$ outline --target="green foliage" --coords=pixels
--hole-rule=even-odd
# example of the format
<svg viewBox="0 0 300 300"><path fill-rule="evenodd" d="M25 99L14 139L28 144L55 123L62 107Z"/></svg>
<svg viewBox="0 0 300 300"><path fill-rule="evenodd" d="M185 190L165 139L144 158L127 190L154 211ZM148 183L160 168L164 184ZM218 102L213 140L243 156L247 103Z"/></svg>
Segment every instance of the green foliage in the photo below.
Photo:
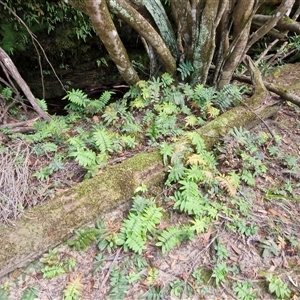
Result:
<svg viewBox="0 0 300 300"><path fill-rule="evenodd" d="M110 282L111 288L109 292L109 297L111 300L115 300L124 299L126 296L126 292L129 287L128 280L125 274L127 270L123 270L119 271L116 267L111 271Z"/></svg>
<svg viewBox="0 0 300 300"><path fill-rule="evenodd" d="M113 152L114 148L114 143L112 137L112 136L107 130L103 129L97 129L93 132L93 136L94 142L99 150L101 151L99 152L106 153Z"/></svg>
<svg viewBox="0 0 300 300"><path fill-rule="evenodd" d="M62 274L65 273L65 270L62 266L58 265L54 265L52 266L46 266L43 268L41 270L43 274L43 278L45 278L50 279Z"/></svg>
<svg viewBox="0 0 300 300"><path fill-rule="evenodd" d="M67 283L67 284L63 291L63 296L64 294L63 300L76 300L80 299L81 293L83 286L81 282L80 283L81 276L78 276L76 277Z"/></svg>
<svg viewBox="0 0 300 300"><path fill-rule="evenodd" d="M78 89L71 89L73 90L67 92L67 94L63 99L63 100L67 100L71 102L65 106L66 109L70 112L77 113L82 115L86 114L88 115L92 115L101 112L105 107L111 98L111 95L115 93L111 91L104 91L101 96L97 99L93 100L90 100L87 95L82 91Z"/></svg>
<svg viewBox="0 0 300 300"><path fill-rule="evenodd" d="M42 110L47 112L48 111L48 107L47 103L44 99L40 99L36 98L36 100L38 104L41 108Z"/></svg>
<svg viewBox="0 0 300 300"><path fill-rule="evenodd" d="M268 274L267 276L266 274L266 279L269 283L269 291L273 294L275 294L277 298L282 299L286 299L290 297L291 291L288 287L286 283L284 283L281 279L274 275L270 274Z"/></svg>
<svg viewBox="0 0 300 300"><path fill-rule="evenodd" d="M180 63L177 69L177 70L180 74L181 76L181 80L183 81L191 75L194 70L194 68L191 62L189 61L185 62Z"/></svg>
<svg viewBox="0 0 300 300"><path fill-rule="evenodd" d="M39 291L39 287L37 286L33 286L31 287L27 287L22 294L21 299L19 300L30 300L39 299L37 298Z"/></svg>
<svg viewBox="0 0 300 300"><path fill-rule="evenodd" d="M165 254L165 253L170 251L184 240L192 240L193 238L193 232L189 226L184 226L180 227L174 226L172 226L160 232L157 236L158 241L155 246L161 247L162 253Z"/></svg>
<svg viewBox="0 0 300 300"><path fill-rule="evenodd" d="M13 299L9 297L9 290L8 290L4 288L0 288L0 300L9 300Z"/></svg>
<svg viewBox="0 0 300 300"><path fill-rule="evenodd" d="M236 294L239 300L253 300L257 299L257 292L254 291L250 283L251 282L245 281L243 282L234 282L233 285L233 290Z"/></svg>
<svg viewBox="0 0 300 300"><path fill-rule="evenodd" d="M134 197L134 201L131 209L128 216L124 221L121 229L117 239L117 245L123 245L126 252L129 249L133 250L136 253L141 254L145 248L147 236L147 232L152 232L158 223L159 223L162 216L162 208L157 207L154 203L149 200L138 196Z"/></svg>
<svg viewBox="0 0 300 300"><path fill-rule="evenodd" d="M222 283L226 281L226 276L228 272L228 268L225 262L220 262L222 263L219 263L214 267L212 277L215 278L217 286L220 284L218 283Z"/></svg>
<svg viewBox="0 0 300 300"><path fill-rule="evenodd" d="M25 23L34 34L41 32L48 34L61 26L59 25L64 23L64 30L68 32L65 38L73 38L85 40L88 35L90 35L93 30L89 19L80 12L63 2L59 3L46 1L38 3L34 1L27 1L29 2L8 0L4 3L18 14L18 15ZM9 53L12 54L18 51L25 51L28 42L30 41L29 34L25 28L11 13L11 12L2 5L1 4L0 9L1 17L0 34L3 38L0 43L0 46ZM69 24L68 28L66 28L66 24Z"/></svg>
<svg viewBox="0 0 300 300"><path fill-rule="evenodd" d="M168 157L171 157L174 151L174 147L165 142L164 142L161 144L160 153L163 157L163 162L165 166L167 163Z"/></svg>
<svg viewBox="0 0 300 300"><path fill-rule="evenodd" d="M77 238L67 241L67 245L68 245L78 251L82 251L86 249L92 242L96 241L97 235L99 234L99 230L96 228L94 228L88 227L84 229L80 229L76 231L75 232L75 237Z"/></svg>

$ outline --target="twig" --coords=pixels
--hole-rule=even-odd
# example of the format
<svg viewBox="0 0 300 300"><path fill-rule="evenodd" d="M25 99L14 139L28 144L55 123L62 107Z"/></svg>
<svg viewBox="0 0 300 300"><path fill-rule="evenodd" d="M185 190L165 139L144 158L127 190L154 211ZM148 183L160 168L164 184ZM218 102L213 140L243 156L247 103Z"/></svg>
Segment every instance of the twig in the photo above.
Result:
<svg viewBox="0 0 300 300"><path fill-rule="evenodd" d="M115 264L118 259L119 255L121 251L121 249L120 247L117 251L115 256L111 264L110 265L109 270L108 270L106 275L102 282L100 287L99 290L99 294L106 283L110 275L112 270L115 265ZM99 296L95 299L100 299L100 295L97 295Z"/></svg>

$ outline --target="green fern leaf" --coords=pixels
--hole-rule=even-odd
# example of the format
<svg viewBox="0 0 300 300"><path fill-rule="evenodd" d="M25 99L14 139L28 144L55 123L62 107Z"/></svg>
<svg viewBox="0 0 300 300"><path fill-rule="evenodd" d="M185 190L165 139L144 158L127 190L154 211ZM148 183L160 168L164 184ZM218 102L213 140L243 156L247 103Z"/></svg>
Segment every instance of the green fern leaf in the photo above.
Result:
<svg viewBox="0 0 300 300"><path fill-rule="evenodd" d="M39 287L37 286L32 286L34 287L29 287L25 289L20 300L32 300L37 299L39 291ZM1 300L1 295L0 298Z"/></svg>
<svg viewBox="0 0 300 300"><path fill-rule="evenodd" d="M181 74L181 78L183 82L194 70L194 68L191 62L189 61L184 62L180 63L180 64L177 69L177 71Z"/></svg>
<svg viewBox="0 0 300 300"><path fill-rule="evenodd" d="M46 266L43 268L41 270L43 274L43 278L45 278L50 279L62 274L66 272L65 271L64 268L58 265L53 265L55 266Z"/></svg>
<svg viewBox="0 0 300 300"><path fill-rule="evenodd" d="M171 157L174 151L174 147L173 146L168 144L167 142L163 142L161 145L160 149L160 153L163 157L163 162L165 166L167 163L168 157Z"/></svg>
<svg viewBox="0 0 300 300"><path fill-rule="evenodd" d="M70 153L69 156L74 157L75 157L75 159L80 165L84 167L88 167L95 166L97 163L97 158L96 153L89 149L85 148L78 148L77 150Z"/></svg>
<svg viewBox="0 0 300 300"><path fill-rule="evenodd" d="M156 244L156 246L161 247L163 255L164 254L170 251L175 247L181 243L184 239L191 239L192 235L191 227L181 228L174 226L172 226L161 232L157 237L159 241Z"/></svg>
<svg viewBox="0 0 300 300"><path fill-rule="evenodd" d="M77 90L73 89L70 91L68 91L66 96L61 99L65 100L69 100L69 101L77 106L82 107L86 107L87 103L91 100L89 100L87 94L78 89Z"/></svg>
<svg viewBox="0 0 300 300"><path fill-rule="evenodd" d="M83 286L81 282L80 283L81 277L80 275L70 281L68 283L64 289L63 292L64 297L63 300L78 300L80 297L82 290Z"/></svg>
<svg viewBox="0 0 300 300"><path fill-rule="evenodd" d="M186 133L187 138L190 140L192 145L196 147L196 152L199 154L205 150L206 146L205 147L205 143L202 137L196 132L190 132Z"/></svg>
<svg viewBox="0 0 300 300"><path fill-rule="evenodd" d="M113 146L113 141L110 134L104 129L96 129L93 133L93 138L95 142L96 145L102 153L112 152L114 151Z"/></svg>
<svg viewBox="0 0 300 300"><path fill-rule="evenodd" d="M152 205L153 206L149 206L144 210L141 218L144 224L143 225L148 231L152 231L158 223L159 223L162 216L162 213L163 209L159 207Z"/></svg>

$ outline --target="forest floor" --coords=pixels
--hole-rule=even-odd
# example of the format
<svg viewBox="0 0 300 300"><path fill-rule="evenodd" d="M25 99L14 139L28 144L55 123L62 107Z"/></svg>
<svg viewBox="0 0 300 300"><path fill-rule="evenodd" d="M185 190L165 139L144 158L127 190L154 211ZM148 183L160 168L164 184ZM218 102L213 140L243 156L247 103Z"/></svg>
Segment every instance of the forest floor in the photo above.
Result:
<svg viewBox="0 0 300 300"><path fill-rule="evenodd" d="M71 300L115 299L119 300L140 299L239 299L243 300L264 299L300 299L300 116L300 109L284 103L277 116L260 124L251 130L251 136L271 133L275 138L280 137L281 141L276 148L272 148L272 143L264 145L255 152L263 161L267 171L257 177L253 185L241 185L240 194L245 200L238 209L245 219L237 226L231 227L235 220L227 216L225 211L219 214L216 222L203 233L196 235L191 241L185 241L164 255L155 245L155 241L149 241L141 255L130 252L125 252L120 248L100 250L96 241L89 243L86 249L79 251L65 244L49 251L47 255L24 268L19 269L0 279L0 300L9 299L19 300L29 299L52 300L66 299ZM216 153L220 158L218 168L228 171L241 167L235 157L230 155L238 145L233 137L227 137L220 145L227 157L220 155L220 149ZM107 228L112 232L119 229L128 212L120 210L111 215L107 215L103 221ZM182 224L188 221L186 215L170 210L168 220L158 226L165 228L171 225ZM53 278L46 278L45 266L55 266L57 272Z"/></svg>

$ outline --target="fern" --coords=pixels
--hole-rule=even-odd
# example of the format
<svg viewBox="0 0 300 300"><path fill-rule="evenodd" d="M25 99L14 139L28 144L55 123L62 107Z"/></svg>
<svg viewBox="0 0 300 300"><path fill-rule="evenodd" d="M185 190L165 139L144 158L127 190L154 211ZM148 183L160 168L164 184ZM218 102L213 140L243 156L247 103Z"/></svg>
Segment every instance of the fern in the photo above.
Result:
<svg viewBox="0 0 300 300"><path fill-rule="evenodd" d="M62 266L58 265L54 265L52 266L46 266L43 268L41 270L43 274L43 278L51 279L55 277L64 273L65 273L65 269Z"/></svg>
<svg viewBox="0 0 300 300"><path fill-rule="evenodd" d="M46 112L48 111L48 107L47 103L44 99L40 99L36 98L36 100L41 109Z"/></svg>
<svg viewBox="0 0 300 300"><path fill-rule="evenodd" d="M167 163L168 157L171 157L174 151L174 147L165 142L164 142L161 144L160 153L163 157L163 164L166 165Z"/></svg>
<svg viewBox="0 0 300 300"><path fill-rule="evenodd" d="M187 77L191 75L191 74L194 70L194 68L191 62L189 61L184 62L180 63L177 69L177 70L180 74L181 76L181 80L184 81Z"/></svg>
<svg viewBox="0 0 300 300"><path fill-rule="evenodd" d="M190 141L193 146L195 146L197 154L201 154L206 147L203 138L196 132L188 132L187 134L186 132L186 136Z"/></svg>
<svg viewBox="0 0 300 300"><path fill-rule="evenodd" d="M162 216L162 208L157 207L149 200L139 196L136 196L131 210L128 216L124 221L118 237L117 243L124 246L125 251L130 249L136 253L141 254L145 248L146 240L146 235L148 231L152 231L159 222Z"/></svg>
<svg viewBox="0 0 300 300"><path fill-rule="evenodd" d="M110 153L114 151L113 142L112 136L108 133L106 129L96 129L93 133L92 135L95 143L99 150L103 153Z"/></svg>
<svg viewBox="0 0 300 300"><path fill-rule="evenodd" d="M220 92L219 91L216 97L212 99L212 102L217 105L223 110L224 110L230 107L230 106L239 104L242 100L242 95L241 90L242 92L243 88L236 85L230 84L225 86L224 86Z"/></svg>
<svg viewBox="0 0 300 300"><path fill-rule="evenodd" d="M146 207L142 214L141 218L144 224L142 225L146 228L145 229L151 232L160 221L162 214L163 209L155 206L153 205Z"/></svg>
<svg viewBox="0 0 300 300"><path fill-rule="evenodd" d="M74 157L75 157L75 159L81 166L86 167L91 167L96 165L97 163L97 157L95 152L89 149L85 148L79 148L69 154L69 156Z"/></svg>
<svg viewBox="0 0 300 300"><path fill-rule="evenodd" d="M68 245L78 251L85 250L92 242L96 241L96 238L99 233L99 230L95 228L92 228L88 227L85 229L81 229L77 231L75 231L75 234L76 238L67 242L67 246Z"/></svg>
<svg viewBox="0 0 300 300"><path fill-rule="evenodd" d="M124 146L124 147L128 148L133 149L137 146L137 141L136 143L135 137L133 137L128 135L124 135L122 136L121 137L121 142Z"/></svg>
<svg viewBox="0 0 300 300"><path fill-rule="evenodd" d="M182 178L185 171L185 168L182 162L177 162L179 163L175 163L171 166L169 166L169 170L168 171L169 173L168 178L166 182L166 185L168 185L172 183L173 182L177 182Z"/></svg>
<svg viewBox="0 0 300 300"><path fill-rule="evenodd" d="M233 172L231 177L231 175L220 175L215 178L219 181L220 186L232 197L236 197L237 189L239 183L235 177L239 175L232 175L234 174Z"/></svg>
<svg viewBox="0 0 300 300"><path fill-rule="evenodd" d="M76 300L80 299L81 294L83 286L81 282L80 283L81 277L82 276L78 276L76 277L67 283L66 287L64 288L63 293L64 297L63 300Z"/></svg>
<svg viewBox="0 0 300 300"><path fill-rule="evenodd" d="M204 85L200 84L199 84L194 88L194 92L193 99L197 104L199 108L206 110L205 108L212 102L217 93L216 89L212 87L208 88L204 87Z"/></svg>
<svg viewBox="0 0 300 300"><path fill-rule="evenodd" d="M109 292L109 296L111 300L118 300L123 299L127 296L126 291L127 291L129 287L128 280L126 276L126 270L119 271L116 267L111 271L110 282L111 288Z"/></svg>
<svg viewBox="0 0 300 300"><path fill-rule="evenodd" d="M20 300L32 300L37 299L37 298L39 291L39 287L37 286L32 286L34 287L29 287L25 289ZM1 295L0 298L1 300Z"/></svg>
<svg viewBox="0 0 300 300"><path fill-rule="evenodd" d="M68 110L76 112L84 112L86 107L90 101L87 95L82 91L78 89L73 89L70 91L68 91L66 96L61 99L65 100L69 100L71 102L64 107Z"/></svg>
<svg viewBox="0 0 300 300"><path fill-rule="evenodd" d="M92 114L98 113L102 111L110 100L111 99L111 95L116 93L110 91L104 91L100 97L99 99L95 100L89 101L86 106L86 112Z"/></svg>
<svg viewBox="0 0 300 300"><path fill-rule="evenodd" d="M164 73L163 75L162 73L161 80L161 84L162 82L161 86L164 88L166 88L166 87L171 85L174 81L174 78L168 73Z"/></svg>
<svg viewBox="0 0 300 300"><path fill-rule="evenodd" d="M165 253L170 251L175 247L180 244L183 240L188 239L192 239L192 232L190 227L182 227L182 228L174 226L171 226L165 230L160 233L157 238L159 240L156 244L156 246L161 247L162 253L165 254Z"/></svg>

